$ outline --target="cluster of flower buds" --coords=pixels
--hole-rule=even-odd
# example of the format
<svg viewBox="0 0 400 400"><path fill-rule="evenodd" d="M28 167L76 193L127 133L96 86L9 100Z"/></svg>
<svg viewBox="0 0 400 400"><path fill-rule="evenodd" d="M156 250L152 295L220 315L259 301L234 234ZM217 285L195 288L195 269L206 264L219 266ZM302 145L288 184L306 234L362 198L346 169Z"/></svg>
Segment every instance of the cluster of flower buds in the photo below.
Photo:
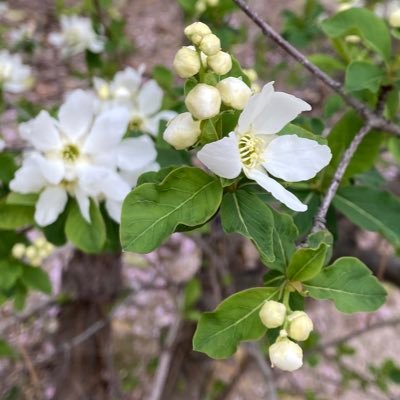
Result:
<svg viewBox="0 0 400 400"><path fill-rule="evenodd" d="M184 32L188 39L192 42L191 46L182 47L176 54L173 65L178 75L182 78L196 77L198 83L188 93L185 100L185 104L189 112L179 115L169 123L164 134L164 140L177 149L182 149L192 146L198 141L200 134L200 121L212 118L219 115L222 103L226 106L238 110L243 110L252 94L252 90L242 79L235 77L226 77L220 80L221 76L228 74L232 68L232 59L229 53L221 51L221 41L205 23L197 22L185 28ZM214 85L204 79L207 73L216 74L218 83Z"/></svg>
<svg viewBox="0 0 400 400"><path fill-rule="evenodd" d="M195 5L195 10L200 14L204 12L207 8L211 7L215 7L219 4L219 0L197 0L196 4Z"/></svg>
<svg viewBox="0 0 400 400"><path fill-rule="evenodd" d="M12 251L12 256L18 259L25 261L31 265L36 266L40 266L46 258L50 256L54 250L54 246L43 237L39 237L33 241L31 245L26 245L22 243L18 243L13 246Z"/></svg>
<svg viewBox="0 0 400 400"><path fill-rule="evenodd" d="M303 341L307 340L313 328L313 323L309 316L304 311L295 311L288 314L286 306L279 302L271 300L264 303L259 313L260 319L265 326L270 329L277 328L281 326L285 327L281 331L275 343L270 346L269 350L269 354L272 366L275 366L285 371L294 371L301 367L303 363L303 353L301 347L290 339L298 341Z"/></svg>

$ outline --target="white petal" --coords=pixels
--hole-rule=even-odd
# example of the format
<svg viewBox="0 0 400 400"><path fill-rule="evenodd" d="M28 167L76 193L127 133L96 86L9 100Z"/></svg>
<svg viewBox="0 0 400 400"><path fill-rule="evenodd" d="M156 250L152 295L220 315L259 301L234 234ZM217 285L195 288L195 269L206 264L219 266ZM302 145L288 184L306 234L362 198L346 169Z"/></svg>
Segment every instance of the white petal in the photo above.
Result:
<svg viewBox="0 0 400 400"><path fill-rule="evenodd" d="M158 113L152 117L148 119L145 123L145 130L154 136L158 136L159 125L161 120L168 122L178 114L175 111L165 110Z"/></svg>
<svg viewBox="0 0 400 400"><path fill-rule="evenodd" d="M103 182L106 178L109 172L109 169L101 166L85 165L79 165L77 169L77 174L79 178L79 187L84 189L85 193L94 198L102 194Z"/></svg>
<svg viewBox="0 0 400 400"><path fill-rule="evenodd" d="M248 132L256 119L263 111L265 105L269 103L269 99L274 91L273 82L269 82L269 83L265 85L260 93L255 94L251 96L248 102L240 116L238 123L238 131L243 134Z"/></svg>
<svg viewBox="0 0 400 400"><path fill-rule="evenodd" d="M122 204L122 200L121 202L108 199L107 199L105 204L106 208L107 211L111 218L118 223L120 223L121 218Z"/></svg>
<svg viewBox="0 0 400 400"><path fill-rule="evenodd" d="M121 107L117 107L105 111L98 116L95 121L92 129L83 146L83 151L89 153L93 154L112 151L119 143L126 132L130 118L129 111L125 108Z"/></svg>
<svg viewBox="0 0 400 400"><path fill-rule="evenodd" d="M265 173L257 170L250 170L246 171L246 175L251 179L255 180L259 185L272 194L272 196L284 204L289 208L293 210L298 212L302 212L307 210L307 206L300 202L300 201L297 197L287 190L280 184Z"/></svg>
<svg viewBox="0 0 400 400"><path fill-rule="evenodd" d="M93 119L96 104L93 95L83 91L84 90L75 90L69 95L64 103L60 108L58 115L61 127L64 132L70 139L75 140L88 132Z"/></svg>
<svg viewBox="0 0 400 400"><path fill-rule="evenodd" d="M62 34L58 32L54 32L49 34L48 39L49 43L57 47L61 47L64 41L64 38Z"/></svg>
<svg viewBox="0 0 400 400"><path fill-rule="evenodd" d="M57 150L61 148L61 142L59 133L56 127L57 122L49 115L47 111L41 111L37 117L25 123L20 125L19 131L21 137L31 143L37 150L46 151Z"/></svg>
<svg viewBox="0 0 400 400"><path fill-rule="evenodd" d="M123 70L117 73L116 74L111 85L113 91L118 91L118 88L122 88L126 89L130 94L134 94L138 89L141 81L142 75L142 71L138 70L138 71L130 67L128 67Z"/></svg>
<svg viewBox="0 0 400 400"><path fill-rule="evenodd" d="M34 218L39 226L46 226L51 224L56 221L58 217L63 211L67 202L68 198L67 194L65 190L59 187L47 187L40 195L38 201L36 204L36 209Z"/></svg>
<svg viewBox="0 0 400 400"><path fill-rule="evenodd" d="M40 191L47 183L41 172L40 168L36 163L29 159L27 159L23 164L21 168L16 171L14 178L10 183L10 187L12 191L25 194L30 193L36 193Z"/></svg>
<svg viewBox="0 0 400 400"><path fill-rule="evenodd" d="M265 151L265 161L263 165L269 173L281 179L292 182L307 180L312 178L323 168L328 164L332 156L329 147L325 145L319 145L316 141L299 137L296 135L284 135L276 138L270 142Z"/></svg>
<svg viewBox="0 0 400 400"><path fill-rule="evenodd" d="M130 191L130 187L128 183L118 174L111 171L107 176L102 183L103 194L108 198L115 201L123 201Z"/></svg>
<svg viewBox="0 0 400 400"><path fill-rule="evenodd" d="M229 179L235 178L240 174L242 167L237 140L235 135L232 131L229 136L222 139L205 145L197 154L198 159L204 164L213 172L219 176Z"/></svg>
<svg viewBox="0 0 400 400"><path fill-rule="evenodd" d="M93 52L94 53L99 53L103 51L104 49L104 42L102 38L97 36L95 36L91 41L88 46L89 50Z"/></svg>
<svg viewBox="0 0 400 400"><path fill-rule="evenodd" d="M64 164L61 160L57 159L48 159L44 157L39 153L35 153L31 155L31 159L38 165L44 178L50 183L56 185L60 183L64 176L65 172Z"/></svg>
<svg viewBox="0 0 400 400"><path fill-rule="evenodd" d="M91 222L90 213L90 200L89 198L83 190L78 186L77 186L74 191L75 196L81 213L85 220L89 223Z"/></svg>
<svg viewBox="0 0 400 400"><path fill-rule="evenodd" d="M274 134L278 132L286 125L299 115L303 111L307 111L311 110L311 106L304 101L292 95L281 92L273 92L268 98L263 107L262 112L257 116L253 122L253 133L258 134Z"/></svg>
<svg viewBox="0 0 400 400"><path fill-rule="evenodd" d="M149 80L141 88L138 96L138 100L140 112L147 116L149 116L160 110L162 102L163 94L162 90L157 83L153 80Z"/></svg>
<svg viewBox="0 0 400 400"><path fill-rule="evenodd" d="M160 168L159 164L156 162L152 162L144 167L143 169L135 171L128 171L124 170L120 171L120 175L128 184L131 188L135 187L137 183L139 177L146 172L154 171L158 171Z"/></svg>
<svg viewBox="0 0 400 400"><path fill-rule="evenodd" d="M153 141L147 136L141 136L136 138L129 138L122 141L118 146L117 152L118 156L118 167L124 170L132 171L139 170L143 168L148 164L152 162L156 159L157 153Z"/></svg>

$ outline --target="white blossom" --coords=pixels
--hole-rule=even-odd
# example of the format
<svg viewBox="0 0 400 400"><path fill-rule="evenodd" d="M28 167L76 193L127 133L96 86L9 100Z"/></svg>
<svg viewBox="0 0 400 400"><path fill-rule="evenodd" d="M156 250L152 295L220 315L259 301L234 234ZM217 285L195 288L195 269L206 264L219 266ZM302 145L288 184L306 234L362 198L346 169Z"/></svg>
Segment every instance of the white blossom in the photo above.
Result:
<svg viewBox="0 0 400 400"><path fill-rule="evenodd" d="M200 121L193 120L192 115L188 112L178 115L169 122L165 131L163 135L164 140L178 150L182 150L195 144L197 141L201 133L200 125Z"/></svg>
<svg viewBox="0 0 400 400"><path fill-rule="evenodd" d="M262 322L266 327L270 329L279 327L284 323L286 316L286 308L284 304L276 301L271 300L265 302L259 312L259 316Z"/></svg>
<svg viewBox="0 0 400 400"><path fill-rule="evenodd" d="M272 82L264 86L263 91L252 96L240 116L236 130L220 140L206 145L198 153L198 158L212 171L219 176L229 179L237 178L242 170L248 178L254 180L277 199L295 211L304 211L308 208L295 196L269 175L290 182L296 182L311 179L323 168L328 164L331 158L331 152L328 146L319 144L315 141L293 135L275 135L280 131L301 112L311 110L310 105L294 96L281 92L275 92Z"/></svg>
<svg viewBox="0 0 400 400"><path fill-rule="evenodd" d="M97 100L92 94L77 89L70 94L58 112L58 119L52 118L47 111L41 111L37 117L32 120L20 125L20 136L32 145L33 150L26 153L21 167L16 173L14 178L10 183L10 187L13 191L21 193L40 193L36 206L35 221L42 227L54 222L65 208L69 195L76 199L83 217L90 222L89 206L91 198L97 202L104 200L108 213L114 220L119 221L122 202L141 173L148 170L157 170L158 166L155 162L156 152L152 140L146 136L123 139L129 122L129 113L125 107L115 107L96 114Z"/></svg>
<svg viewBox="0 0 400 400"><path fill-rule="evenodd" d="M219 113L221 105L221 96L217 88L208 84L200 83L195 86L188 94L185 100L185 104L190 113L198 120L202 120L211 118L215 116Z"/></svg>
<svg viewBox="0 0 400 400"><path fill-rule="evenodd" d="M93 29L91 20L88 18L75 15L69 16L65 15L61 17L61 32L54 32L49 35L49 42L55 46L61 48L61 52L64 57L77 54L86 51L84 50L89 50L94 53L99 53L103 51L105 42L104 38L96 33Z"/></svg>
<svg viewBox="0 0 400 400"><path fill-rule="evenodd" d="M199 45L203 37L208 34L211 34L211 29L205 24L201 22L195 22L185 28L184 32L188 39L192 41L195 45Z"/></svg>
<svg viewBox="0 0 400 400"><path fill-rule="evenodd" d="M243 110L252 94L250 87L240 79L235 77L229 77L220 81L216 86L220 93L223 103L235 109L239 110Z"/></svg>
<svg viewBox="0 0 400 400"><path fill-rule="evenodd" d="M207 63L208 65L213 71L219 75L224 75L228 73L232 68L232 60L231 55L227 53L222 51L219 51L219 52L212 56L207 57Z"/></svg>
<svg viewBox="0 0 400 400"><path fill-rule="evenodd" d="M291 372L297 370L302 366L303 362L303 351L299 345L286 338L279 337L275 343L270 346L269 351L270 360L273 367L277 367L282 370Z"/></svg>
<svg viewBox="0 0 400 400"><path fill-rule="evenodd" d="M214 34L211 33L206 35L201 39L199 46L202 52L208 56L212 56L216 54L220 51L221 51L221 43L219 38Z"/></svg>
<svg viewBox="0 0 400 400"><path fill-rule="evenodd" d="M33 82L33 78L30 66L23 65L20 55L16 54L11 54L6 50L0 50L0 88L8 92L13 93L19 93L24 91L28 89L32 86Z"/></svg>
<svg viewBox="0 0 400 400"><path fill-rule="evenodd" d="M288 335L293 339L297 341L302 341L307 340L310 334L313 329L313 323L311 319L305 312L301 311L296 311L288 316L289 326L288 331Z"/></svg>
<svg viewBox="0 0 400 400"><path fill-rule="evenodd" d="M187 78L191 77L195 75L199 72L201 67L201 63L200 58L197 52L189 46L185 47L184 45L176 54L173 63L174 68L178 75L182 78Z"/></svg>

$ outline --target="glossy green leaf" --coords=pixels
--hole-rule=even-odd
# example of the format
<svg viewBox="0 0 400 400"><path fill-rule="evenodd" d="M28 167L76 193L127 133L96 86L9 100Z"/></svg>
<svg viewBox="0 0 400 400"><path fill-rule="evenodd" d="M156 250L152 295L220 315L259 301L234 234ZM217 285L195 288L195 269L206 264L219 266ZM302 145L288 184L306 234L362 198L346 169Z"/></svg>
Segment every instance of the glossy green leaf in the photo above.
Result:
<svg viewBox="0 0 400 400"><path fill-rule="evenodd" d="M0 229L11 230L21 228L30 225L34 224L34 208L30 206L26 206L10 204L6 204L4 201L0 203Z"/></svg>
<svg viewBox="0 0 400 400"><path fill-rule="evenodd" d="M17 279L21 276L23 267L22 263L14 259L2 259L0 262L0 289L8 289L12 287L16 283Z"/></svg>
<svg viewBox="0 0 400 400"><path fill-rule="evenodd" d="M363 61L355 61L348 65L346 70L345 81L345 86L346 90L350 92L362 90L367 89L374 93L378 92L385 75L384 70L380 67L376 65L369 62Z"/></svg>
<svg viewBox="0 0 400 400"><path fill-rule="evenodd" d="M160 184L147 183L136 187L126 198L123 205L121 225L121 239L124 250L142 253L150 252L156 248L175 231L178 225L193 227L203 224L213 216L221 203L222 193L222 188L218 180L198 168L183 167L173 170Z"/></svg>
<svg viewBox="0 0 400 400"><path fill-rule="evenodd" d="M258 339L266 332L266 328L261 322L259 315L259 311L265 301L275 298L278 294L279 290L276 288L251 288L237 293L227 298L212 312L204 313L200 319L193 340L193 346L194 350L202 352L213 358L217 359L226 358L234 354L240 341L254 340Z"/></svg>
<svg viewBox="0 0 400 400"><path fill-rule="evenodd" d="M341 61L334 57L324 54L319 53L317 54L313 54L309 56L309 60L312 62L325 72L329 74L332 74L339 71L344 71L345 69L345 65Z"/></svg>
<svg viewBox="0 0 400 400"><path fill-rule="evenodd" d="M0 181L6 184L10 182L13 177L16 170L17 170L17 166L14 160L14 157L10 154L5 152L1 152L3 153L0 153Z"/></svg>
<svg viewBox="0 0 400 400"><path fill-rule="evenodd" d="M224 231L228 233L239 233L252 241L262 256L267 262L275 260L273 248L273 235L274 217L269 207L254 194L240 189L235 192L229 192L224 195L221 207L221 218Z"/></svg>
<svg viewBox="0 0 400 400"><path fill-rule="evenodd" d="M39 194L35 193L25 194L23 194L12 192L7 195L6 203L9 204L19 205L30 206L34 206L38 200Z"/></svg>
<svg viewBox="0 0 400 400"><path fill-rule="evenodd" d="M383 287L379 282L372 274L368 267L359 260L352 257L344 257L337 260L330 266L324 269L318 276L311 280L304 283L304 288L309 291L309 295L314 298L320 300L328 299L334 301L336 308L345 313L350 313L366 311L375 311L385 302L387 293Z"/></svg>
<svg viewBox="0 0 400 400"><path fill-rule="evenodd" d="M46 272L39 267L25 266L24 265L22 275L22 279L26 286L40 291L46 294L51 294L52 290L51 283L48 276Z"/></svg>

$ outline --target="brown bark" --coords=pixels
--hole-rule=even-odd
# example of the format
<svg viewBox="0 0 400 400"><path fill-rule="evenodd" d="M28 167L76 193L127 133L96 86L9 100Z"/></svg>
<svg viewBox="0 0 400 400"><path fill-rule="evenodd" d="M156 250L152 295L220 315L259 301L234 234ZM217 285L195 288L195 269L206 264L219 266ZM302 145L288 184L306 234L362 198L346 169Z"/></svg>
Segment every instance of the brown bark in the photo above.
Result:
<svg viewBox="0 0 400 400"><path fill-rule="evenodd" d="M54 399L61 400L105 400L117 398L117 383L116 375L113 369L111 343L111 327L108 315L111 307L121 289L122 284L120 256L115 254L89 255L76 250L63 274L62 279L62 292L66 294L70 300L61 306L58 319L59 327L55 340L57 348L66 348L58 357L55 370L56 382L56 391ZM88 335L80 343L76 344L76 338L89 330L100 321L104 323L94 334Z"/></svg>

